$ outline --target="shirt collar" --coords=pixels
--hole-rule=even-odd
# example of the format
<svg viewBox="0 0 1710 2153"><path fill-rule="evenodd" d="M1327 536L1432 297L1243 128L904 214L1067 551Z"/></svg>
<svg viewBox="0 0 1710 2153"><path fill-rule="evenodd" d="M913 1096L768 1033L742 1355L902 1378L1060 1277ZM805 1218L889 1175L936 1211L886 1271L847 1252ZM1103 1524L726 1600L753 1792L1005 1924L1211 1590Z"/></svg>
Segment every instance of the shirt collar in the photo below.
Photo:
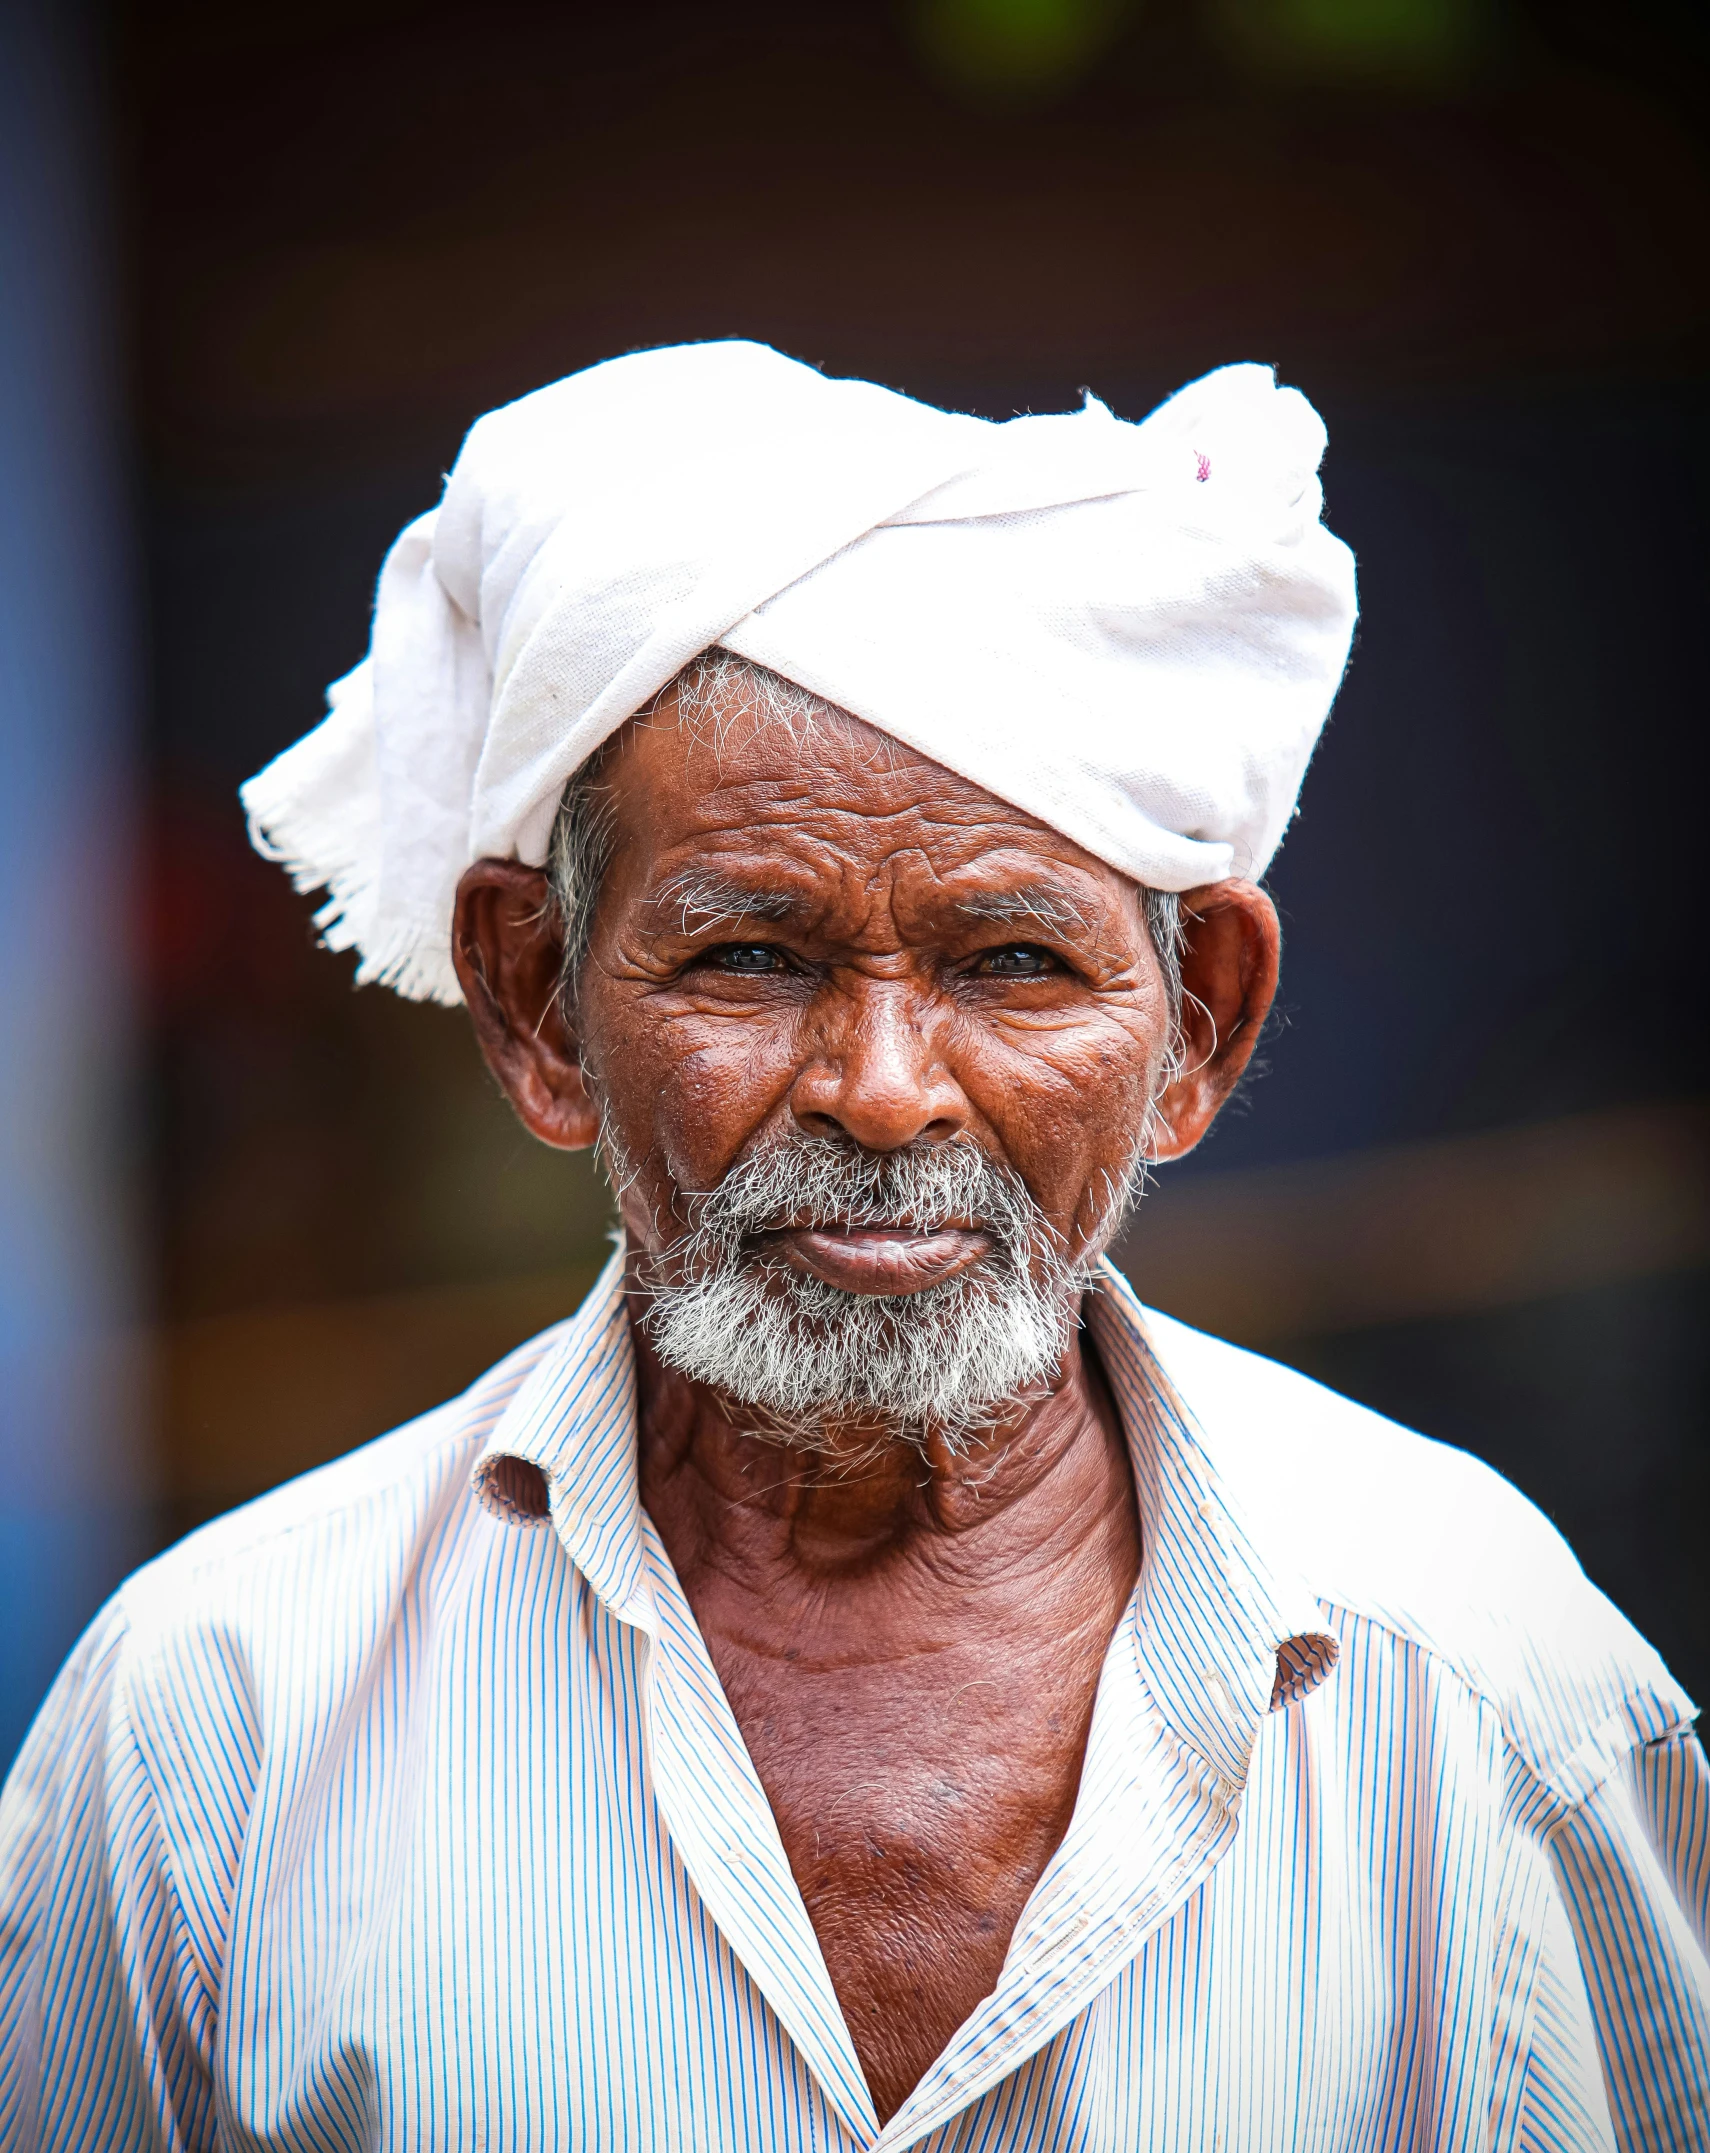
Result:
<svg viewBox="0 0 1710 2153"><path fill-rule="evenodd" d="M487 1510L516 1527L550 1524L597 1596L620 1619L651 1631L657 1625L643 1547L636 1453L636 1376L623 1281L623 1255L617 1252L497 1422L472 1472L473 1489Z"/></svg>
<svg viewBox="0 0 1710 2153"><path fill-rule="evenodd" d="M1255 1718L1306 1697L1332 1671L1340 1648L1313 1594L1290 1557L1246 1506L1215 1458L1215 1445L1161 1360L1133 1288L1106 1262L1088 1303L1087 1321L1127 1436L1142 1520L1143 1550L1136 1609L1141 1654L1154 1694L1179 1734L1237 1783L1244 1774Z"/></svg>
<svg viewBox="0 0 1710 2153"><path fill-rule="evenodd" d="M1135 1608L1138 1648L1153 1692L1175 1731L1233 1786L1242 1781L1257 1717L1301 1700L1330 1673L1339 1648L1308 1588L1219 1474L1208 1438L1160 1360L1133 1289L1111 1265L1103 1264L1086 1318L1127 1434L1142 1520L1143 1554ZM474 1490L489 1511L517 1527L550 1523L595 1592L620 1619L652 1631L656 1618L644 1550L637 1476L635 1369L620 1253L612 1261L498 1420L473 1472Z"/></svg>

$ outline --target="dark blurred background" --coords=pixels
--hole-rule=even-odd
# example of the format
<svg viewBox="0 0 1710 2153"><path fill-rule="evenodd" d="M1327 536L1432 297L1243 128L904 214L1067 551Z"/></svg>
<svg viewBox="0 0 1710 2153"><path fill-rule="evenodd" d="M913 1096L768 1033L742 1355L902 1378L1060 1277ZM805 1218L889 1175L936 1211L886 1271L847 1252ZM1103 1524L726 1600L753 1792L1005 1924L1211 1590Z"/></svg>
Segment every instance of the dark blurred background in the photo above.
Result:
<svg viewBox="0 0 1710 2153"><path fill-rule="evenodd" d="M573 1303L601 1256L607 1208L588 1167L530 1147L485 1080L461 1016L350 989L351 961L315 952L306 902L247 851L234 786L318 718L323 684L361 656L377 563L484 408L628 347L733 333L988 416L1069 407L1088 384L1126 417L1225 360L1270 360L1326 414L1329 517L1360 553L1364 615L1354 665L1272 881L1288 933L1283 1011L1239 1110L1148 1201L1125 1257L1148 1297L1489 1459L1537 1499L1700 1695L1709 1687L1705 966L1699 908L1710 297L1704 17L1660 0L909 0L909 5L300 3L288 9L0 0L0 808L7 896L0 1231L0 1754L8 1756L69 1638L122 1569L203 1518L424 1408Z"/></svg>

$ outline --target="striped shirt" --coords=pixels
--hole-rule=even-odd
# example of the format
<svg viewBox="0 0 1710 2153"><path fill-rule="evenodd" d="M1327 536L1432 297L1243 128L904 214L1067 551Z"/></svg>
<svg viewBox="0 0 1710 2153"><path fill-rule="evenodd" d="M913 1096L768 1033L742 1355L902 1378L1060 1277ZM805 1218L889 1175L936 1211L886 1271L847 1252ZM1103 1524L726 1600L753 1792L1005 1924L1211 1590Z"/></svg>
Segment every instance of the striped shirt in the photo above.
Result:
<svg viewBox="0 0 1710 2153"><path fill-rule="evenodd" d="M69 1661L9 1782L0 1819L0 2142L6 2149L265 2148L269 2153L604 2148L736 2153L922 2147L941 2153L1376 2153L1380 2150L1710 2147L1710 1781L1685 1696L1533 1508L1472 1458L1415 1437L1284 1370L1141 1311L1112 1273L1087 1317L1129 1441L1145 1539L1141 1577L1106 1655L1073 1819L1018 1922L998 1983L882 2130L762 1787L636 1483L634 1370L616 1270L581 1309L443 1409L199 1532L128 1581Z"/></svg>

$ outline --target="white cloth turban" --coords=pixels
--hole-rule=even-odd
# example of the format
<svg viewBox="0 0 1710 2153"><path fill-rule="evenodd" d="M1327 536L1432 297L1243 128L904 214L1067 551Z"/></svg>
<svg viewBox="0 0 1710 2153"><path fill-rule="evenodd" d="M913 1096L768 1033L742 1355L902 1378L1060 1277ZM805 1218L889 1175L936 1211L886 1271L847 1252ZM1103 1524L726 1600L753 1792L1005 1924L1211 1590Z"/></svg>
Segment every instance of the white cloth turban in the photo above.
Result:
<svg viewBox="0 0 1710 2153"><path fill-rule="evenodd" d="M460 1000L450 955L454 891L465 867L488 855L542 865L564 782L586 758L699 652L715 642L776 671L1044 821L1138 882L1170 891L1264 870L1281 838L1346 662L1356 612L1353 556L1320 522L1323 426L1308 402L1259 365L1228 366L1186 388L1139 425L1120 421L1089 395L1083 411L994 422L943 412L861 381L829 379L760 345L728 341L653 350L590 368L482 418L470 432L437 508L404 529L381 570L369 656L330 690L330 716L242 788L255 843L329 898L316 918L328 945L360 952L360 974L420 999Z"/></svg>

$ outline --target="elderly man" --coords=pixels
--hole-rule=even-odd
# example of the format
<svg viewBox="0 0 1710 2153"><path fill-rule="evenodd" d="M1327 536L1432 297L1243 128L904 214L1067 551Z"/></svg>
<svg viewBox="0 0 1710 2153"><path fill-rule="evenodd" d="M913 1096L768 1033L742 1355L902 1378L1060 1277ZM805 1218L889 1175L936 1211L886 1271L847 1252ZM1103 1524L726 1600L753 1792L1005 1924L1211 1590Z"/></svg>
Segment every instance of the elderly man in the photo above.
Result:
<svg viewBox="0 0 1710 2153"><path fill-rule="evenodd" d="M651 353L592 370L489 417L383 571L369 659L334 691L332 716L245 789L257 837L328 898L320 924L368 978L467 1007L489 1064L528 1129L551 1146L601 1146L621 1213L621 1251L585 1306L435 1414L193 1536L124 1587L69 1664L15 1772L4 1809L0 2135L7 2147L760 2149L1677 2149L1709 2145L1706 1774L1686 1698L1533 1509L1477 1464L1141 1308L1102 1258L1147 1167L1195 1144L1248 1062L1277 980L1278 923L1259 885L1347 658L1353 564L1319 520L1317 419L1259 367L1227 368L1133 427L1102 409L991 426L732 344Z"/></svg>

